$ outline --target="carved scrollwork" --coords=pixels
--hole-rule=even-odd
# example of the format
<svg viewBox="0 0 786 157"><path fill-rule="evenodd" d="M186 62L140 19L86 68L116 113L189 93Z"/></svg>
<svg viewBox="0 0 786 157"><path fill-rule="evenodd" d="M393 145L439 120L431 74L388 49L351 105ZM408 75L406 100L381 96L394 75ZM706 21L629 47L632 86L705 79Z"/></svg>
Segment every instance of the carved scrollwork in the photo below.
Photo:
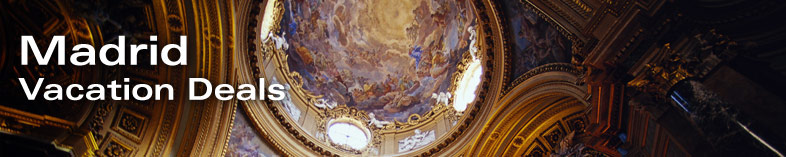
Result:
<svg viewBox="0 0 786 157"><path fill-rule="evenodd" d="M106 149L105 148L104 154L106 154L108 156L131 156L128 154L132 151L130 149L115 142L110 142Z"/></svg>
<svg viewBox="0 0 786 157"><path fill-rule="evenodd" d="M657 59L646 65L646 71L627 83L627 85L635 88L640 91L650 93L660 96L668 91L668 90L679 82L688 78L700 78L706 75L724 60L734 57L738 54L733 50L738 44L726 36L718 33L714 29L705 33L695 35L695 40L682 41L674 44L670 43L666 43L660 48L664 56Z"/></svg>

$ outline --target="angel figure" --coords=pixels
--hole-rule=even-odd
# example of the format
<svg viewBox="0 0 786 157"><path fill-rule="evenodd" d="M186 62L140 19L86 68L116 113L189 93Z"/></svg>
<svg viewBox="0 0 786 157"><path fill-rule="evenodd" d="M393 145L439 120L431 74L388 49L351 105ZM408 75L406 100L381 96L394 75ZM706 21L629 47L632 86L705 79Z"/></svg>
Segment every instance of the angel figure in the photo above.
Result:
<svg viewBox="0 0 786 157"><path fill-rule="evenodd" d="M318 99L314 105L319 108L323 108L323 109L327 108L328 109L332 109L337 106L337 103L333 101L332 102L328 102L328 100L322 99Z"/></svg>
<svg viewBox="0 0 786 157"><path fill-rule="evenodd" d="M453 96L449 93L445 92L440 92L439 94L435 93L432 93L432 98L437 100L436 101L437 104L441 103L445 103L443 104L448 105L449 103L449 99Z"/></svg>
<svg viewBox="0 0 786 157"><path fill-rule="evenodd" d="M286 32L283 32L281 36L278 36L276 35L272 32L271 31L265 39L261 42L263 43L267 43L265 42L272 41L274 44L276 49L286 50L289 48L289 44L287 43L285 38Z"/></svg>
<svg viewBox="0 0 786 157"><path fill-rule="evenodd" d="M476 58L476 54L478 50L477 46L476 45L476 32L473 25L467 28L469 29L467 29L470 34L470 41L469 47L470 54L474 60Z"/></svg>
<svg viewBox="0 0 786 157"><path fill-rule="evenodd" d="M383 121L377 120L374 113L369 113L370 120L369 125L374 126L378 128L381 128L391 123L388 121Z"/></svg>

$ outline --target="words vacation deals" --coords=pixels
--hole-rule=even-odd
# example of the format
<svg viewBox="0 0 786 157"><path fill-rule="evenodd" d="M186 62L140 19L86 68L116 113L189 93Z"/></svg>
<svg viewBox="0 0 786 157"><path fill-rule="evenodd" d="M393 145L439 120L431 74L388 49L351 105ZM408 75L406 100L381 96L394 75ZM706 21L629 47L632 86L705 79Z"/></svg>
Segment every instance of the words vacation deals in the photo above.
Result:
<svg viewBox="0 0 786 157"><path fill-rule="evenodd" d="M158 84L154 85L142 84L129 84L129 78L124 78L120 85L116 81L112 81L108 84L92 84L85 86L78 84L72 84L65 86L57 84L47 84L41 89L45 78L39 78L34 85L30 84L25 78L19 78L19 82L22 84L24 92L28 100L34 100L43 91L42 97L46 100L52 101L57 100L69 100L76 101L84 99L91 100L104 100L108 99L115 100L136 100L143 101L152 99L157 100L162 100L162 93L165 94L167 100L174 100L173 86L169 84ZM214 87L207 79L201 78L189 78L188 85L188 100L205 100L212 96L224 101L236 98L239 100L263 100L268 99L277 101L282 100L285 96L285 87L280 84L271 84L266 87L264 78L259 78L259 87L251 84L241 84L236 87L228 84L220 84ZM204 89L204 92L198 92L194 89L198 87Z"/></svg>

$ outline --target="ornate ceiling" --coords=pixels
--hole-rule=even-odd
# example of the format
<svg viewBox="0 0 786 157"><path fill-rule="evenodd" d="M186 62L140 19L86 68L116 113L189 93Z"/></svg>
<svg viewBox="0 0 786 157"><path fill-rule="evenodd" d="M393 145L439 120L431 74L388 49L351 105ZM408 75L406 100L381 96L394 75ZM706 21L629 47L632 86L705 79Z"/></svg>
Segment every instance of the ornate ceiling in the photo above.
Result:
<svg viewBox="0 0 786 157"><path fill-rule="evenodd" d="M173 83L180 89L184 77L203 77L212 81L231 84L252 83L280 83L286 86L286 100L221 101L210 99L205 101L87 102L85 106L71 103L32 108L11 100L4 111L6 117L36 116L51 116L59 118L51 122L39 122L72 131L59 136L65 136L68 145L80 153L114 156L182 154L201 155L233 154L326 155L400 155L404 156L475 152L474 148L462 145L480 142L477 138L486 134L490 115L501 109L498 105L504 93L521 94L525 91L513 88L532 77L540 77L554 71L575 79L579 72L569 62L579 40L531 4L512 1L497 2L485 1L323 1L273 0L261 1L239 0L226 3L169 1L137 1L114 5L76 1L36 4L34 8L51 8L52 20L37 21L48 25L46 29L28 30L20 26L33 24L23 23L3 27L52 34L72 34L72 39L99 43L112 42L117 35L133 36L132 42L144 41L135 37L156 34L170 42L170 36L190 35L189 45L196 57L186 67L104 67L77 69L16 67L4 52L3 73L15 73L13 69L27 69L33 78L58 76L57 81L106 81L120 77L129 77L136 83ZM583 96L572 96L570 103L578 110L584 110ZM563 119L561 133L575 130ZM17 134L39 134L36 130L16 129ZM57 107L70 113L62 115L50 110ZM4 121L4 124L27 124L21 121ZM17 2L8 5L27 6L31 4ZM62 22L62 29L50 21ZM582 85L574 85L569 88L584 89ZM59 140L63 137L48 137L47 140ZM15 20L26 19L14 13ZM545 148L553 149L554 145L539 145ZM91 12L89 8L99 8L100 12ZM88 145L74 143L87 140ZM44 30L64 30L59 33ZM257 82L258 78L267 78L262 82ZM25 126L36 129L42 126Z"/></svg>
<svg viewBox="0 0 786 157"><path fill-rule="evenodd" d="M403 5L397 9L385 8L391 12L369 11L384 5L382 1L321 2L313 1L268 1L260 6L267 10L256 16L263 22L251 28L261 32L253 42L260 47L261 55L270 56L260 61L265 69L260 70L260 75L270 79L270 83L281 83L287 85L288 95L286 100L267 105L274 110L283 109L273 113L286 115L278 118L281 125L293 125L287 131L308 134L300 140L303 144L317 143L345 151L340 153L375 155L392 154L401 154L415 151L437 141L437 137L441 137L455 131L456 124L465 119L465 111L472 111L470 105L478 94L477 88L484 73L481 60L487 59L479 48L476 16L470 3L462 1L448 3L425 1L414 1L407 3L395 3L386 5ZM351 123L350 130L358 129L365 134L344 137L368 142L354 145L338 141L332 133L332 127ZM309 147L319 150L324 148L318 145ZM269 102L247 102L252 104ZM258 109L253 104L250 109ZM252 119L259 116L251 114ZM385 21L392 23L379 23Z"/></svg>
<svg viewBox="0 0 786 157"><path fill-rule="evenodd" d="M225 141L228 129L219 129L232 125L227 121L214 125L200 125L200 119L182 119L187 116L222 115L217 113L230 113L235 110L221 110L225 108L233 109L233 102L189 102L185 92L175 92L175 100L167 101L27 101L20 91L22 87L15 78L37 79L46 78L47 83L66 85L74 83L85 84L102 84L129 77L131 84L152 84L167 83L173 85L175 90L186 91L185 76L203 76L213 81L221 82L218 76L227 76L226 66L216 65L207 66L211 62L226 62L221 56L233 51L228 45L233 44L224 40L233 38L227 23L210 23L196 27L198 20L223 21L232 15L219 15L215 8L228 9L228 3L215 3L187 2L176 0L107 1L75 0L71 1L7 1L1 2L4 39L2 53L2 78L4 83L1 88L3 97L0 108L0 127L3 133L9 133L39 141L75 156L161 156L177 154L189 154L194 143L201 145L209 139ZM192 42L202 46L190 48L197 61L187 66L78 66L38 65L22 66L18 63L19 47L9 43L17 43L20 35L33 35L41 46L53 35L66 35L68 47L78 43L101 45L108 43L117 43L117 36L124 35L130 43L148 43L149 35L157 35L159 44L180 42L175 36L186 35L194 37ZM200 130L209 128L223 131L210 137L194 135ZM204 123L222 121L208 116L204 116ZM148 57L140 57L142 63L149 62ZM179 143L190 145L181 147ZM206 69L196 67L211 67ZM195 105L204 103L210 105Z"/></svg>
<svg viewBox="0 0 786 157"><path fill-rule="evenodd" d="M469 49L475 49L475 27L476 23L474 10L468 1L338 1L287 1L283 2L283 13L279 23L279 30L272 33L283 38L289 46L284 48L288 57L287 62L289 69L302 77L302 88L315 95L328 106L344 105L375 114L374 118L383 121L395 121L406 122L412 114L423 115L437 105L450 105L439 101L439 95L451 94L451 87L454 83L458 63L471 53ZM264 39L269 34L261 34Z"/></svg>
<svg viewBox="0 0 786 157"><path fill-rule="evenodd" d="M516 1L501 1L501 17L505 19L503 25L509 33L504 35L510 42L510 51L515 53L510 53L508 60L512 67L509 73L510 78L517 78L527 72L539 66L550 63L570 63L572 50L571 41L557 30L561 28L556 27L540 16L536 10L527 4Z"/></svg>
<svg viewBox="0 0 786 157"><path fill-rule="evenodd" d="M385 1L343 1L335 2L282 0L261 2L258 7L265 9L250 17L261 19L256 25L250 23L248 30L259 35L248 41L261 53L252 54L252 58L260 56L265 59L251 61L253 75L268 78L270 83L281 83L287 85L288 97L278 102L245 102L249 117L261 129L282 126L283 135L277 134L277 129L270 130L269 140L277 145L289 135L298 140L295 144L283 141L281 151L296 154L304 147L322 154L355 155L396 155L431 154L451 144L471 126L484 104L495 104L496 99L485 99L490 89L493 94L501 94L503 84L512 82L511 77L529 77L540 73L524 73L541 65L555 62L554 68L541 68L540 72L556 70L575 71L569 64L555 64L570 62L572 42L526 4L514 2L502 5L511 19L478 19L474 17L505 17L489 2L470 3L463 1L440 2L436 1L408 1L389 4ZM339 133L342 138L335 138L332 126L344 126L347 131L358 130L365 133L354 135ZM514 40L517 53L505 53L503 41ZM517 35L500 35L510 27L516 27ZM274 115L277 125L265 120L266 113ZM514 55L513 62L497 56ZM367 141L357 145L346 140ZM518 72L504 74L507 68Z"/></svg>
<svg viewBox="0 0 786 157"><path fill-rule="evenodd" d="M777 41L756 35L767 30L742 31L726 20L767 21L751 16L767 12L738 13L744 16L721 20L725 15L708 15L680 9L703 8L724 9L709 2L686 3L658 0L631 1L587 0L329 0L237 0L224 2L169 0L147 0L112 2L85 0L60 1L0 1L2 43L20 43L18 36L31 34L37 38L65 34L69 46L79 43L103 44L116 42L116 35L126 35L131 42L148 42L146 36L158 35L160 44L178 42L174 36L188 35L189 66L23 66L18 63L19 47L3 45L0 57L0 79L10 83L2 83L0 110L0 140L26 143L14 148L43 148L44 152L82 156L426 156L438 155L467 156L527 156L562 155L621 156L628 149L637 153L661 156L667 152L699 152L711 150L685 140L708 140L701 136L680 135L679 127L695 125L690 121L670 126L668 122L648 123L660 117L672 118L659 121L678 121L676 117L694 114L668 110L671 104L651 105L667 99L673 87L688 81L703 80L721 87L724 76L748 82L744 65L769 67L782 73L781 63L759 64L755 62L780 53L758 55L736 52L738 45L729 36L738 37L754 50L782 50ZM22 98L17 78L45 78L55 84L102 83L128 77L133 84L169 83L176 87L175 101L29 101ZM184 78L205 78L216 84L283 84L287 93L284 100L221 101L213 98L202 101L186 101ZM738 130L728 141L744 141ZM762 2L745 4L752 7L773 5ZM711 141L722 141L726 138L710 134ZM709 26L721 26L718 31L706 31ZM768 102L778 102L774 97L765 97ZM765 137L781 137L769 134L765 126ZM734 86L748 91L755 87ZM741 106L746 112L755 108ZM719 90L728 95L734 91ZM735 119L737 125L749 128Z"/></svg>

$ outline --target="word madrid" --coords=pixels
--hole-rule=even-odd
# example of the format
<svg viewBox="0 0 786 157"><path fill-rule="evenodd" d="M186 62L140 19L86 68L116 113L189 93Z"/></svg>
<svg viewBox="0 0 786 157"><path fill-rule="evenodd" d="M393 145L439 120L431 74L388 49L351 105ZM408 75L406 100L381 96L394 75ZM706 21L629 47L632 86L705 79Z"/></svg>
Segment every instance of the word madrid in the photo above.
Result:
<svg viewBox="0 0 786 157"><path fill-rule="evenodd" d="M152 99L157 100L162 100L162 92L166 100L174 100L174 87L169 84L158 84L154 85L142 84L131 84L129 78L124 78L120 85L115 79L108 84L92 84L85 86L78 84L63 85L57 84L50 84L44 85L45 78L40 78L34 83L23 78L18 79L28 100L35 100L41 92L44 99L50 101L67 99L75 101L85 99L93 101L98 100L136 100L143 101ZM129 45L130 63L126 64L126 41L124 36L118 36L118 44L106 44L98 49L98 60L104 65L110 66L123 65L137 65L137 57L140 51L147 50L150 54L150 65L157 65L159 56L163 63L169 66L187 65L187 36L180 36L180 44L167 44L160 50L160 55L156 44L148 44ZM230 100L234 98L241 100L264 100L266 97L271 100L282 100L285 96L284 86L280 84L272 84L265 88L265 78L259 78L259 87L249 84L241 84L236 88L228 84L220 84L214 87L206 78L188 78L188 100L205 100L214 95L219 100ZM57 53L57 65L66 65L65 36L54 36L43 55L32 36L22 36L21 65L28 65L30 52L39 65L47 65L55 52ZM96 65L96 48L88 44L78 44L71 48L70 64L77 66ZM179 58L174 60L169 57L170 50L177 50ZM150 36L150 41L155 43L158 36ZM196 92L197 88L204 89L204 92Z"/></svg>
<svg viewBox="0 0 786 157"><path fill-rule="evenodd" d="M153 44L149 45L149 49L147 44L129 45L130 53L130 65L137 65L137 57L140 51L149 50L150 54L150 65L158 65L158 56L160 56L162 61L167 65L171 66L182 65L186 65L186 60L187 36L180 36L180 45L174 44L168 44L161 49L161 55L157 55L157 45ZM22 36L21 65L28 65L28 57L30 49L39 65L47 65L52 55L53 51L57 50L57 65L65 65L66 56L65 40L65 36L54 36L45 54L41 54L41 52L32 36ZM125 36L120 36L117 38L118 44L106 44L99 49L98 57L101 63L108 66L122 65L126 65L126 49ZM92 65L96 65L96 56L95 49L92 45L86 44L77 44L70 50L74 51L71 55L69 60L74 66ZM177 49L180 55L177 60L170 59L168 53L172 49ZM113 60L109 58L110 49L116 51L117 57ZM157 42L157 36L150 36L150 42Z"/></svg>

